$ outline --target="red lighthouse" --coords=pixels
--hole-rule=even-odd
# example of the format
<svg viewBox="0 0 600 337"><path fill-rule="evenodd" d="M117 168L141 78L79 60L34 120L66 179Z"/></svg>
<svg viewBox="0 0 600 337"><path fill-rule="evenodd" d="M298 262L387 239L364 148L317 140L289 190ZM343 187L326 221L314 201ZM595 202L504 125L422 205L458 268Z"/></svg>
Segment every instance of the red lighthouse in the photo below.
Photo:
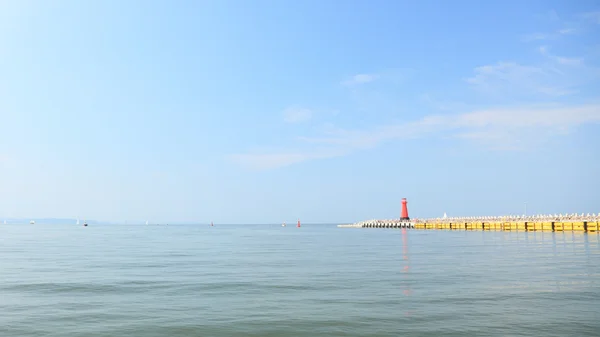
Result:
<svg viewBox="0 0 600 337"><path fill-rule="evenodd" d="M402 202L401 200L402 205L401 212L401 216L400 220L409 220L409 217L407 207L407 200L406 198L402 198Z"/></svg>

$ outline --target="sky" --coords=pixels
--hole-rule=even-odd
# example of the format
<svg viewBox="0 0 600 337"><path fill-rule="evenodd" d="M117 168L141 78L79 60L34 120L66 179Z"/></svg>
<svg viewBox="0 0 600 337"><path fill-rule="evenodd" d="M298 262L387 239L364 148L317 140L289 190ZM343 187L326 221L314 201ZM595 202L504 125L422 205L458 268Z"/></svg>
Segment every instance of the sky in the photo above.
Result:
<svg viewBox="0 0 600 337"><path fill-rule="evenodd" d="M65 1L0 0L0 217L66 217L116 222L278 223L283 222L344 223L376 218L399 218L401 198L407 197L410 217L467 216L534 213L600 213L600 4L596 1L429 1L225 0L203 1Z"/></svg>

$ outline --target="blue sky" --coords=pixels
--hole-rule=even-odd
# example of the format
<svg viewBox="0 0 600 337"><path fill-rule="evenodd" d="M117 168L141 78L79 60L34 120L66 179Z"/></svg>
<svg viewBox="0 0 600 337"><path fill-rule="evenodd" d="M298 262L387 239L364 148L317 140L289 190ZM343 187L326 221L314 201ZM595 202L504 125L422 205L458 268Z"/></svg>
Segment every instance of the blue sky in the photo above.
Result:
<svg viewBox="0 0 600 337"><path fill-rule="evenodd" d="M76 217L112 221L258 223L302 220L306 222L346 222L399 216L401 197L407 197L411 217L522 214L527 201L528 213L600 213L600 37L600 7L596 1L275 1L5 1L0 2L0 217Z"/></svg>

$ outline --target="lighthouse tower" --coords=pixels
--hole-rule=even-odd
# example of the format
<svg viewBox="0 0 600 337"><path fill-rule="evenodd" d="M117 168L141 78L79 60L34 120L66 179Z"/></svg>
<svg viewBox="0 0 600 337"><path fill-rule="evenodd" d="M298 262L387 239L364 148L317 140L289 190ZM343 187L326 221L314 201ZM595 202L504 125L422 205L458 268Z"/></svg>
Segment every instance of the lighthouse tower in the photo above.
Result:
<svg viewBox="0 0 600 337"><path fill-rule="evenodd" d="M407 206L407 200L406 198L402 198L401 204L402 204L400 221L406 221L410 220L408 213Z"/></svg>

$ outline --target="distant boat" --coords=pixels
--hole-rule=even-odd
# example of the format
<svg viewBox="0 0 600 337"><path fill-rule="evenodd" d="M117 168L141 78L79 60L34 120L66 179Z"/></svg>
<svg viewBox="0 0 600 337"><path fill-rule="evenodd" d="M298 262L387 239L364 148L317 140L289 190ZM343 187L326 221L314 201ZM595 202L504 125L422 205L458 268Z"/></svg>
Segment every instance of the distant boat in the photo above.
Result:
<svg viewBox="0 0 600 337"><path fill-rule="evenodd" d="M297 227L300 228L301 226L300 221L298 218Z"/></svg>
<svg viewBox="0 0 600 337"><path fill-rule="evenodd" d="M4 223L5 226L7 223L5 219L3 223Z"/></svg>
<svg viewBox="0 0 600 337"><path fill-rule="evenodd" d="M145 224L148 225L148 221L146 220Z"/></svg>
<svg viewBox="0 0 600 337"><path fill-rule="evenodd" d="M35 222L36 221L32 220L31 219L30 224L35 224Z"/></svg>
<svg viewBox="0 0 600 337"><path fill-rule="evenodd" d="M214 226L212 221L211 220L211 225L209 226Z"/></svg>
<svg viewBox="0 0 600 337"><path fill-rule="evenodd" d="M77 220L76 224L79 225L80 223L80 221L78 217Z"/></svg>
<svg viewBox="0 0 600 337"><path fill-rule="evenodd" d="M285 221L282 225L282 227L285 227L286 225Z"/></svg>
<svg viewBox="0 0 600 337"><path fill-rule="evenodd" d="M87 221L84 220L84 222L83 226L88 226Z"/></svg>

